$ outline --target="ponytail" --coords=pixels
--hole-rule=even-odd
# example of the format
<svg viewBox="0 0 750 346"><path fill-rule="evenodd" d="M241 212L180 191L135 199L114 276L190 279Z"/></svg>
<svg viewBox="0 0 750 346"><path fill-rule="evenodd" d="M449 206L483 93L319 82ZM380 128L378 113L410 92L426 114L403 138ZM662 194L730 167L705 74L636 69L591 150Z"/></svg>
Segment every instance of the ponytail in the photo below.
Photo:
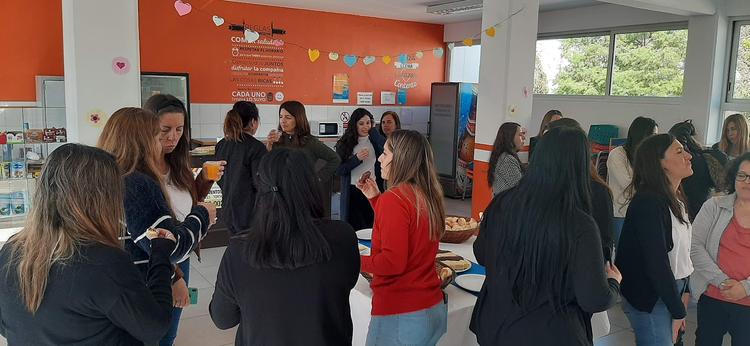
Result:
<svg viewBox="0 0 750 346"><path fill-rule="evenodd" d="M238 142L242 142L242 135L244 127L242 119L238 111L231 109L227 114L224 124L224 129L223 129L225 137L226 138L232 141Z"/></svg>

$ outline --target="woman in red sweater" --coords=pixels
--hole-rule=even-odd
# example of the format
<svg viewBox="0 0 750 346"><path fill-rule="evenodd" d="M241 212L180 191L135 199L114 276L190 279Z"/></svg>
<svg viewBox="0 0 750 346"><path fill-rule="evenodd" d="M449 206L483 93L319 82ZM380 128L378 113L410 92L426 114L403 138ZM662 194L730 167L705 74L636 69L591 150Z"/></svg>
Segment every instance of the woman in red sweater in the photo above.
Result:
<svg viewBox="0 0 750 346"><path fill-rule="evenodd" d="M442 198L443 194L435 168L433 154L426 138L418 132L409 130L397 130L391 134L379 159L383 179L388 181L390 188L381 194L374 179L370 176L356 185L370 201L375 212L371 256L361 256L361 270L373 274L371 285L373 291L372 314L366 345L435 345L446 331L447 323L447 306L434 263L440 239L444 230L445 211Z"/></svg>

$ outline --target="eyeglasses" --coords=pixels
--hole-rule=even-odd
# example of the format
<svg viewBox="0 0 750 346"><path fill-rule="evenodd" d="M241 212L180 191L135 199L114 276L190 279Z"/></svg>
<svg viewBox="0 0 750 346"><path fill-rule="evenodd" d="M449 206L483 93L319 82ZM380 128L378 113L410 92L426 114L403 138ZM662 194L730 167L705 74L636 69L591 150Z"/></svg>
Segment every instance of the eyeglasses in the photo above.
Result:
<svg viewBox="0 0 750 346"><path fill-rule="evenodd" d="M736 181L739 182L743 182L748 183L748 178L750 178L750 175L746 174L742 172L738 172L736 176Z"/></svg>

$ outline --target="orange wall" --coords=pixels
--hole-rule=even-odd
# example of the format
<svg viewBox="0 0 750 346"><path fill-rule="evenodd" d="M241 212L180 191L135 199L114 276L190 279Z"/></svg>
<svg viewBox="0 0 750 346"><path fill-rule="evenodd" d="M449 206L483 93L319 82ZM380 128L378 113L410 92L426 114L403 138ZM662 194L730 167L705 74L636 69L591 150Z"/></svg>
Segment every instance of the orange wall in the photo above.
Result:
<svg viewBox="0 0 750 346"><path fill-rule="evenodd" d="M356 104L356 91L374 91L374 104L379 104L381 91L397 91L393 84L397 73L392 63L386 65L378 58L375 63L365 66L360 59L352 69L343 63L344 54L365 55L393 55L393 61L400 53L411 53L413 58L416 50L426 50L417 71L417 88L408 90L408 105L429 105L430 83L444 80L445 58L436 58L430 50L443 46L443 25L388 20L366 17L220 1L211 2L205 9L199 10L206 1L191 1L194 10L183 18L177 15L172 1L160 0L139 1L141 53L141 70L152 72L186 72L190 74L192 103L232 103L231 92L236 88L230 80L232 62L230 38L242 33L228 30L227 24L243 23L261 25L272 25L286 30L286 35L273 37L286 41L284 65L285 71L283 92L286 100L295 99L312 104L332 104L332 79L334 73L348 73L350 84L350 104ZM321 57L314 63L309 62L307 47L321 50ZM211 20L214 14L225 18L225 26L216 28ZM330 61L324 51L336 51L340 56L339 61ZM305 48L290 46L289 42L299 44Z"/></svg>
<svg viewBox="0 0 750 346"><path fill-rule="evenodd" d="M61 0L0 0L0 7L0 59L0 101L36 101L35 75L46 75L59 76L63 75L63 48Z"/></svg>

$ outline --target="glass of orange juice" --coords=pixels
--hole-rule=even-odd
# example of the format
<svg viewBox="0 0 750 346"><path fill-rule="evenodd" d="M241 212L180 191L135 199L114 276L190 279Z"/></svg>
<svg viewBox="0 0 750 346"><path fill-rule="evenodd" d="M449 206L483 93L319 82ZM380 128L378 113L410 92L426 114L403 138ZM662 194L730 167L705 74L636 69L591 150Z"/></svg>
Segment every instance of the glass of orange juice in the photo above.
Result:
<svg viewBox="0 0 750 346"><path fill-rule="evenodd" d="M205 171L205 175L207 179L214 181L218 181L220 177L219 175L220 171L220 162L214 161L208 161L203 163L203 168Z"/></svg>

